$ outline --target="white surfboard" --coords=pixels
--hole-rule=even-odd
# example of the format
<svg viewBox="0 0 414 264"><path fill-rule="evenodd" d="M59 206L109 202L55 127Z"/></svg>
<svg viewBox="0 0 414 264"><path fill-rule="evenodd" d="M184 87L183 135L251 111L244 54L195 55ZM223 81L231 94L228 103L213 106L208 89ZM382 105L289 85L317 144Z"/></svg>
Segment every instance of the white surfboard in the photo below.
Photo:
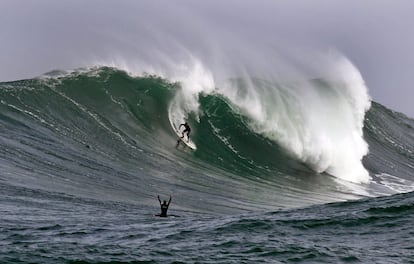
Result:
<svg viewBox="0 0 414 264"><path fill-rule="evenodd" d="M174 130L179 138L177 142L178 145L181 142L183 142L185 145L194 150L197 148L194 142L188 139L187 135L185 134L183 138L181 138L182 134L182 131L181 131L173 125ZM184 130L184 127L182 127L181 130Z"/></svg>

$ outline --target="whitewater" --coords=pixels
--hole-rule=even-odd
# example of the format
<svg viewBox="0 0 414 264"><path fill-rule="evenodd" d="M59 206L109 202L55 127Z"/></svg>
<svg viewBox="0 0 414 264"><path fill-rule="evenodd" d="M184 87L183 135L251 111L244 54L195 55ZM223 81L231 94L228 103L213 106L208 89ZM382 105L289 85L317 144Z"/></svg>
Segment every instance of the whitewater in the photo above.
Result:
<svg viewBox="0 0 414 264"><path fill-rule="evenodd" d="M182 83L182 88L176 95L169 110L170 118L175 125L193 112L198 119L199 112L198 98L200 93L221 95L226 99L235 111L247 117L250 130L257 132L282 146L295 157L307 164L319 173L326 172L345 180L356 182L368 182L369 177L368 173L361 164L362 158L367 153L368 148L362 136L363 121L365 112L369 109L370 101L364 82L357 69L344 57L334 54L329 62L330 71L327 80L314 79L310 80L300 79L278 81L274 79L262 79L255 77L251 77L252 73L240 79L234 79L222 81L216 81L213 73L207 70L199 62L194 62L192 68L186 69L187 75L183 78L173 76L168 78ZM328 61L327 56L321 59Z"/></svg>

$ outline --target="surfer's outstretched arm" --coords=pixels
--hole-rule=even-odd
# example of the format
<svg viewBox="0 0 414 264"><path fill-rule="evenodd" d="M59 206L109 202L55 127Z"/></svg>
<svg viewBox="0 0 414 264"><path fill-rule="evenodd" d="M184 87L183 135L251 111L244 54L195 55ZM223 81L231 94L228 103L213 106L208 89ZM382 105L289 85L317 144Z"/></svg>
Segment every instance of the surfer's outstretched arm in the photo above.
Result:
<svg viewBox="0 0 414 264"><path fill-rule="evenodd" d="M172 199L171 194L167 205L169 206L170 203Z"/></svg>
<svg viewBox="0 0 414 264"><path fill-rule="evenodd" d="M159 194L157 197L160 204L160 206L162 202L161 202Z"/></svg>

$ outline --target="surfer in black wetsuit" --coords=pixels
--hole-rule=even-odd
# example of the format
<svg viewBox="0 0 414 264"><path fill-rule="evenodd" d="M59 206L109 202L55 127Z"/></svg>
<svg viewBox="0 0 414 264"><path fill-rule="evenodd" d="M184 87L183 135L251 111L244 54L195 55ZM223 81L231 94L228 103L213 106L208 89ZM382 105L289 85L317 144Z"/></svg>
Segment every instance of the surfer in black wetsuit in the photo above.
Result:
<svg viewBox="0 0 414 264"><path fill-rule="evenodd" d="M179 129L181 129L181 126L184 126L185 129L182 131L182 135L181 138L184 138L184 133L187 133L187 141L189 141L190 140L189 135L191 131L191 129L187 122L186 122L182 124L180 124Z"/></svg>
<svg viewBox="0 0 414 264"><path fill-rule="evenodd" d="M163 217L167 217L167 211L171 201L171 195L167 204L166 200L164 200L163 203L161 202L160 197L158 194L158 200L160 204L161 210L161 214L156 215L156 216Z"/></svg>

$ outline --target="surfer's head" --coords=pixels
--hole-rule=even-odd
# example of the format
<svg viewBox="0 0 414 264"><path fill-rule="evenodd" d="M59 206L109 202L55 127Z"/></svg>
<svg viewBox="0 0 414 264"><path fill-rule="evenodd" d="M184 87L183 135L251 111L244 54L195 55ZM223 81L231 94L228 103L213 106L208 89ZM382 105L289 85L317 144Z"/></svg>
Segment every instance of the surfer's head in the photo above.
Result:
<svg viewBox="0 0 414 264"><path fill-rule="evenodd" d="M163 202L163 204L166 204L167 203L165 199Z"/></svg>

